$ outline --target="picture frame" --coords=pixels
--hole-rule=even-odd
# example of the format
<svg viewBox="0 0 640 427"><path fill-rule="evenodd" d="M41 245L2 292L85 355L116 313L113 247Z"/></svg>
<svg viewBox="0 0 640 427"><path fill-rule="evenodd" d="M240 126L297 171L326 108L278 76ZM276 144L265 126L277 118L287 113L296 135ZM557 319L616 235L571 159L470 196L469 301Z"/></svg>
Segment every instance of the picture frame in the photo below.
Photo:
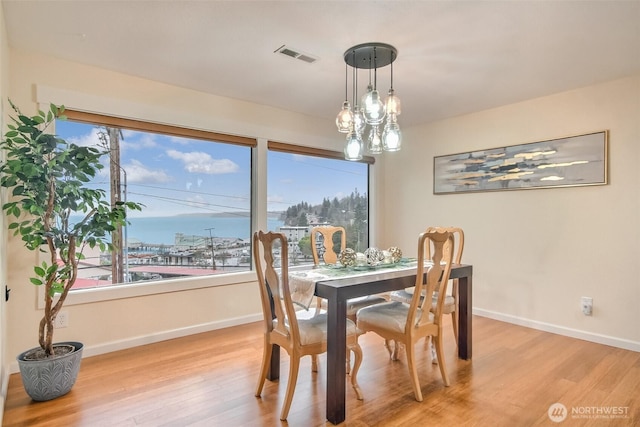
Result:
<svg viewBox="0 0 640 427"><path fill-rule="evenodd" d="M609 130L596 132L542 141L434 157L433 174L433 194L442 194L565 187L603 185L608 184L608 154Z"/></svg>

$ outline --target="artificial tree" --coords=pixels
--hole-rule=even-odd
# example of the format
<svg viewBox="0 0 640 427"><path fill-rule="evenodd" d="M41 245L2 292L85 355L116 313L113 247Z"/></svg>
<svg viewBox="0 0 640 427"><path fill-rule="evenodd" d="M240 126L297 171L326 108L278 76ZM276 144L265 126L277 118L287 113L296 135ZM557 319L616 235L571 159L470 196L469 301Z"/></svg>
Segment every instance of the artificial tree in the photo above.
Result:
<svg viewBox="0 0 640 427"><path fill-rule="evenodd" d="M47 358L54 355L54 322L78 276L78 263L83 257L84 247L99 247L101 251L114 250L111 240L111 232L126 224L126 210L140 210L142 206L134 202L117 202L112 207L104 190L90 187L89 183L104 166L100 160L110 157L107 149L70 143L50 132L56 119L64 121L64 106L50 105L48 112L38 111L37 115L29 117L23 114L13 103L8 101L14 113L0 146L4 153L4 160L0 165L0 186L9 189L8 200L1 207L10 220L8 229L20 236L28 250L48 253L49 259L34 267L34 275L30 280L35 286L44 286L44 313L38 328L39 345Z"/></svg>

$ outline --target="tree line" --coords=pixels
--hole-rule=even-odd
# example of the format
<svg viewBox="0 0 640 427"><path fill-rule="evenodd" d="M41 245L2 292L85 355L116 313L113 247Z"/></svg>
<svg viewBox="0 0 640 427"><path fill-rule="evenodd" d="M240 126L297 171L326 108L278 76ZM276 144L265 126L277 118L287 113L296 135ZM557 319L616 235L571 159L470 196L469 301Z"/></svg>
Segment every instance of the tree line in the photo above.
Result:
<svg viewBox="0 0 640 427"><path fill-rule="evenodd" d="M356 188L350 195L345 197L323 198L322 204L312 205L304 201L289 207L281 214L280 219L287 226L308 226L312 223L327 224L344 227L346 231L347 247L352 248L360 252L368 247L368 195L359 193ZM299 241L300 250L304 256L311 256L309 237Z"/></svg>

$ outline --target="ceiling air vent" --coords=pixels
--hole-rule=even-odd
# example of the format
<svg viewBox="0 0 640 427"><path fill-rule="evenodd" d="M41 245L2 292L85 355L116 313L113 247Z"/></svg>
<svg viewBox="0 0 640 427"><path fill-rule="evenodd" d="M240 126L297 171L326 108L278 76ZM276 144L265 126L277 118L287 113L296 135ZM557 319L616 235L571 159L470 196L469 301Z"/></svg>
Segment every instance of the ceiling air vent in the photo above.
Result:
<svg viewBox="0 0 640 427"><path fill-rule="evenodd" d="M308 54L303 53L295 49L283 45L273 52L275 53L279 53L294 59L297 59L307 63L313 63L319 59Z"/></svg>

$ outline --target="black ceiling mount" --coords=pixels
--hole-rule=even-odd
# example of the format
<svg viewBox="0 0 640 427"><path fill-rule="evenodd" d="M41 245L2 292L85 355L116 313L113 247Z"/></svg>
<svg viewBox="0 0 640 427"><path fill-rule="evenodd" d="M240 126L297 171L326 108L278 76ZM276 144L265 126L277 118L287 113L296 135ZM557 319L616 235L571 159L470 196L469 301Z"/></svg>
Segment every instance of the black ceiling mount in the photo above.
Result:
<svg viewBox="0 0 640 427"><path fill-rule="evenodd" d="M396 48L388 44L371 42L357 45L350 48L344 52L344 59L347 64L352 67L362 69L369 69L380 68L390 64L397 58L398 52Z"/></svg>

